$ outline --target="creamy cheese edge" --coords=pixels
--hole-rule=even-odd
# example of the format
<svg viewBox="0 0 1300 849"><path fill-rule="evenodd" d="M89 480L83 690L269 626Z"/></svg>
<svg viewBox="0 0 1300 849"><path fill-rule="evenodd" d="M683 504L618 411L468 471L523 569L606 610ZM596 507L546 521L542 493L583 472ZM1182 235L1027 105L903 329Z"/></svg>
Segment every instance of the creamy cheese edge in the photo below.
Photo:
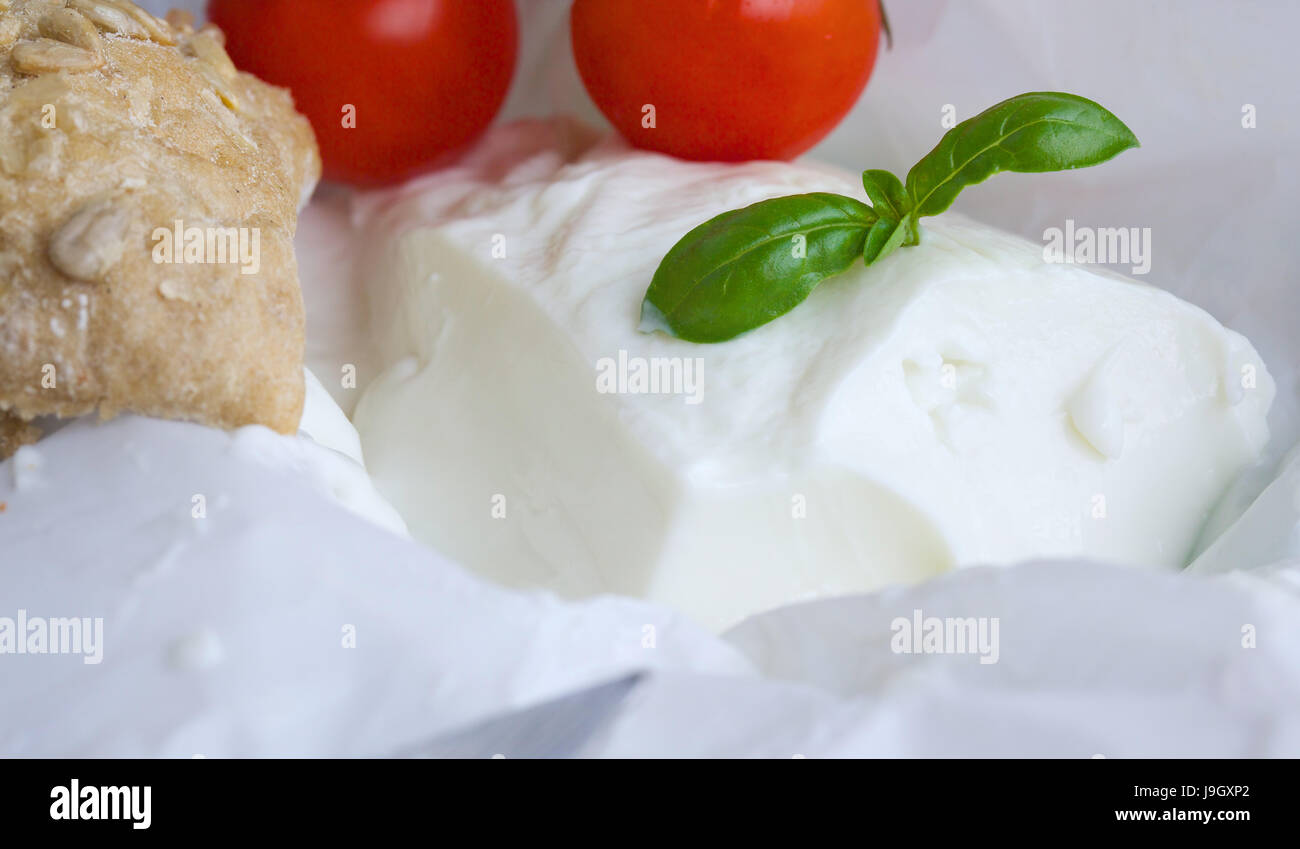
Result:
<svg viewBox="0 0 1300 849"><path fill-rule="evenodd" d="M959 566L1061 554L1168 568L1185 564L1199 527L1227 482L1265 443L1274 384L1251 344L1200 310L1163 291L1090 267L1044 263L1041 246L950 215L925 220L922 244L826 282L793 313L730 342L703 346L637 331L640 301L661 257L685 232L716 214L774 196L826 190L866 199L853 178L813 166L763 163L728 166L686 163L594 140L578 127L557 121L499 127L465 164L394 191L361 199L355 216L384 372L368 386L354 416L372 476L418 538L507 585L549 587L571 596L617 591L674 604L716 628L788 601L913 581ZM600 392L596 377L639 360L699 370L694 393Z"/></svg>

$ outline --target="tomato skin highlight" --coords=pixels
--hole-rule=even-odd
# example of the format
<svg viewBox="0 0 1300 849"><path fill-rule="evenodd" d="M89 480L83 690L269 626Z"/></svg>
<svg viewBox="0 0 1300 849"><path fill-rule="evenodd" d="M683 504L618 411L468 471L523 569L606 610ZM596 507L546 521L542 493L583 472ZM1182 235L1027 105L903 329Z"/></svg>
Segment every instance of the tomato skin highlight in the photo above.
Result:
<svg viewBox="0 0 1300 849"><path fill-rule="evenodd" d="M691 160L740 161L759 159L791 160L823 139L852 108L868 81L876 59L881 25L878 0L576 0L569 16L575 59L588 93L608 120L634 145ZM654 127L646 127L646 105L654 105Z"/></svg>
<svg viewBox="0 0 1300 849"><path fill-rule="evenodd" d="M511 85L517 54L518 26L512 0L332 0L315 14L316 5L294 0L210 0L208 17L225 31L228 53L239 68L292 91L297 107L312 123L321 149L325 178L367 187L395 183L442 165L477 138L495 118ZM355 128L344 127L345 106L355 107Z"/></svg>

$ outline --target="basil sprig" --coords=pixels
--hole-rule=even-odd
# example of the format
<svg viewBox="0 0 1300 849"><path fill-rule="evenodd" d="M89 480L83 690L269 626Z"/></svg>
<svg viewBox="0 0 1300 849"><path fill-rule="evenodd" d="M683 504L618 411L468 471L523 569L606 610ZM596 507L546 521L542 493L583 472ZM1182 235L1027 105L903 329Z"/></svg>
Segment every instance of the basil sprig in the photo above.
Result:
<svg viewBox="0 0 1300 849"><path fill-rule="evenodd" d="M660 330L684 340L705 343L725 341L767 323L793 309L824 279L847 270L860 256L869 266L901 247L920 243L919 217L937 215L950 207L960 190L1002 171L1041 172L1073 169L1099 164L1138 144L1136 136L1117 117L1093 101L1066 93L1043 92L1019 95L1002 102L948 130L937 146L909 171L905 183L889 171L869 170L863 173L863 186L872 205L832 193L814 193L777 198L719 215L688 232L662 259L642 303L642 330Z"/></svg>

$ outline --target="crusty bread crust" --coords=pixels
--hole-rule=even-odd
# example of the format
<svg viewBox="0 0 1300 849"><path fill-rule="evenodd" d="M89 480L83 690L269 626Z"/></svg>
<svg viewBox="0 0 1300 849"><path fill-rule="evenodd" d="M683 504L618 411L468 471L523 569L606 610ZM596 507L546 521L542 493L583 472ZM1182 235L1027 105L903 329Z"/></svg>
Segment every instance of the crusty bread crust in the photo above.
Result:
<svg viewBox="0 0 1300 849"><path fill-rule="evenodd" d="M23 445L34 443L40 436L38 429L15 416L0 412L0 458L5 458L12 455Z"/></svg>
<svg viewBox="0 0 1300 849"><path fill-rule="evenodd" d="M303 404L304 312L293 249L298 210L319 177L320 160L310 126L294 109L290 95L235 69L224 52L221 32L157 20L126 0L0 0L0 408L25 421L41 415L78 416L97 411L104 419L125 411L228 428L257 423L285 433L297 429ZM260 241L260 268L250 275L236 262L159 263L155 258L156 228L174 229L177 220L186 227L255 229ZM32 434L13 423L1 426L0 446Z"/></svg>

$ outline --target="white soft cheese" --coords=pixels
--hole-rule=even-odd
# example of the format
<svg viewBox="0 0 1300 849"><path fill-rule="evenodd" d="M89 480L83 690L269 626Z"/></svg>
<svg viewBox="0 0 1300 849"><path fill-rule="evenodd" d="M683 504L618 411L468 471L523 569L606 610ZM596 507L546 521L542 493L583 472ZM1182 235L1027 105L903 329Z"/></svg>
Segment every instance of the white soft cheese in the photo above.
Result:
<svg viewBox="0 0 1300 849"><path fill-rule="evenodd" d="M817 190L863 197L852 178L811 166L690 164L592 141L572 125L525 123L499 129L462 166L362 201L357 213L365 283L386 370L368 386L355 415L370 471L417 537L507 585L550 587L570 596L616 591L670 603L718 628L787 601L914 581L959 566L1060 554L1164 567L1183 566L1207 512L1231 476L1264 444L1273 384L1251 344L1202 311L1160 290L1087 267L1044 263L1042 247L950 215L924 222L922 244L827 281L789 315L728 343L700 346L637 330L640 303L659 259L688 230L716 214L771 197ZM634 387L635 368L659 359L702 382L666 394L600 391Z"/></svg>

